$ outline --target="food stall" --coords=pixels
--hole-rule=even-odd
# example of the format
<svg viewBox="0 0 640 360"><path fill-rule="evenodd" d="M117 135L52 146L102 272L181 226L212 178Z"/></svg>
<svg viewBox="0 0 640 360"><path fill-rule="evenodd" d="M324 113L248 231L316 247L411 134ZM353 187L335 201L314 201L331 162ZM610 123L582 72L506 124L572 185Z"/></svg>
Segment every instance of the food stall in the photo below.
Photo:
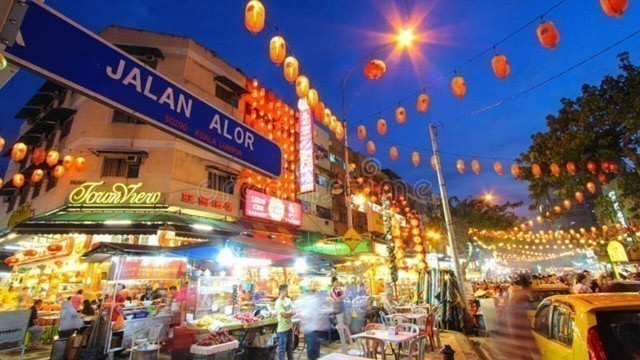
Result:
<svg viewBox="0 0 640 360"><path fill-rule="evenodd" d="M94 327L98 333L98 344L107 354L132 348L134 335L139 336L140 330L154 327L156 324L160 329L159 342L169 337L170 327L180 325L180 305L177 299L169 299L159 292L156 300L139 301L137 297L127 298L129 289L134 289L142 284L180 284L187 274L187 262L185 258L169 254L165 248L155 246L105 243L100 245L84 254L82 258L84 262L109 267L104 277L102 292L102 305L101 312Z"/></svg>

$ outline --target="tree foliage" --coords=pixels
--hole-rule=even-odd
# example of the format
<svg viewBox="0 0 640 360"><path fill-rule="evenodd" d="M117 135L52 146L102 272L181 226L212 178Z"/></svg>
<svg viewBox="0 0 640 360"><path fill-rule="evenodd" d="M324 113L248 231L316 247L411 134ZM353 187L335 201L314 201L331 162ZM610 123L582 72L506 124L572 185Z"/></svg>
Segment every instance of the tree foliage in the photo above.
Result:
<svg viewBox="0 0 640 360"><path fill-rule="evenodd" d="M618 176L617 185L621 191L620 196L633 203L635 208L640 204L640 192L638 192L638 180L640 180L640 156L638 152L640 145L640 67L632 63L628 53L618 54L620 74L616 76L605 76L599 85L582 85L582 95L573 100L565 98L561 100L561 107L556 115L547 115L547 131L534 134L530 148L517 159L524 169L519 180L529 181L529 192L537 207L546 196L552 194L565 199L573 199L575 192L580 191L587 195L585 184L590 181L597 183L596 175L588 172L585 165L588 161L593 161L600 165L600 161L615 161L621 170L616 174L606 173L608 180ZM544 175L535 179L527 167L535 163L541 165ZM579 171L574 175L568 174L565 168L566 162L574 162ZM549 166L553 163L558 164L563 171L559 176L550 175Z"/></svg>

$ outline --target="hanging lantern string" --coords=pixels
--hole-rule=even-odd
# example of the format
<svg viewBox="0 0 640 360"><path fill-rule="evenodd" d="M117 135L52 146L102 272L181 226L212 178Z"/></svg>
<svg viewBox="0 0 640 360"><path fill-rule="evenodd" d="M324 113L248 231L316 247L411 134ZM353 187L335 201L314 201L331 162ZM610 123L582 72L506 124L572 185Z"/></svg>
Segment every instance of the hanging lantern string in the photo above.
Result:
<svg viewBox="0 0 640 360"><path fill-rule="evenodd" d="M522 91L488 106L467 113L453 120L442 122L441 126L449 125L474 116L492 109L501 106L545 85L550 82L559 78L577 68L587 63L617 46L640 34L640 29L639 29L601 50L593 54L564 70L530 87Z"/></svg>
<svg viewBox="0 0 640 360"><path fill-rule="evenodd" d="M550 13L562 4L568 0L560 0L541 14L528 21L498 41L456 67L451 71L442 75L434 80L435 83L439 82L453 74L456 74L459 70L478 59L489 52L493 49L502 44L517 34L538 21L543 17ZM369 119L387 109L393 107L397 103L402 103L407 100L422 92L426 87L422 78L421 83L422 88L415 91L397 101L394 102L389 105L382 108L382 109L362 118L357 121L357 125L361 125L364 121ZM420 68L418 74L422 77Z"/></svg>

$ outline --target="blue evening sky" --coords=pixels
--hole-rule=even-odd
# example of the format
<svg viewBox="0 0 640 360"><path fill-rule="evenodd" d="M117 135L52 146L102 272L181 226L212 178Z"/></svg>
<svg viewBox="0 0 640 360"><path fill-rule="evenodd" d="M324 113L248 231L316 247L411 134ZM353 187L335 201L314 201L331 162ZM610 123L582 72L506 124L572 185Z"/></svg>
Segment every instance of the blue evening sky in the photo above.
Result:
<svg viewBox="0 0 640 360"><path fill-rule="evenodd" d="M506 55L511 63L511 74L507 80L499 80L493 75L490 65L493 50L461 68L458 73L466 78L468 93L461 101L451 94L449 83L453 70L558 2L554 0L488 0L424 1L408 0L414 20L424 14L416 32L428 32L428 42L419 46L422 59L413 65L406 53L396 53L387 63L387 72L382 79L375 81L365 79L359 66L347 85L347 113L352 131L357 124L364 123L377 146L376 156L384 167L389 167L412 183L424 178L436 184L435 173L429 165L430 148L427 124L434 122L447 123L473 111L494 104L558 73L640 29L640 2L632 0L627 13L620 19L609 17L602 12L598 0L567 0L544 17L556 24L562 38L554 51L541 47L534 32L539 20L497 47L497 51ZM243 25L244 0L184 1L153 0L105 1L50 0L45 3L96 33L111 24L177 34L193 38L251 77L255 77L293 105L294 88L283 79L281 67L275 67L269 60L268 45L277 28L291 47L321 98L338 115L340 111L340 92L343 75L356 60L380 47L380 34L394 32L392 23L407 20L406 1L342 0L310 1L264 0L269 27L257 35L251 35ZM527 200L526 184L513 180L508 169L512 159L527 148L532 134L545 129L545 115L558 111L560 98L578 96L582 83L597 83L604 75L618 72L616 53L629 50L634 62L640 62L640 34L565 75L504 105L444 126L438 131L449 194L461 197L493 191L500 200ZM12 117L35 91L43 80L25 71L21 72L0 91L0 125L2 135L10 142L16 137L19 122ZM402 104L409 110L407 123L400 125L393 120L396 103L422 87L420 72L431 99L431 109L423 116L415 111L415 95ZM389 131L384 137L378 135L374 127L379 116L387 120ZM467 161L467 174L459 175L454 167L458 153ZM472 174L469 161L476 155L484 168L480 175ZM506 174L497 177L492 168L494 158L502 159ZM391 145L399 146L400 157L395 163L389 159L388 150ZM364 144L351 132L351 146L364 152ZM411 162L411 151L421 152L422 162L417 168ZM388 51L380 56L389 57Z"/></svg>

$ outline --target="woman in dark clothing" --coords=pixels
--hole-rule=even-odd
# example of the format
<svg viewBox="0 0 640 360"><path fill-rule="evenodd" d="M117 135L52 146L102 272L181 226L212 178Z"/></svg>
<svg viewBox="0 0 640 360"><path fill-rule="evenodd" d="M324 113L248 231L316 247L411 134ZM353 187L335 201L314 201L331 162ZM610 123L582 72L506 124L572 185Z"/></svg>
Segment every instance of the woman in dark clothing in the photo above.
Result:
<svg viewBox="0 0 640 360"><path fill-rule="evenodd" d="M83 302L82 314L88 316L94 316L95 314L95 310L88 299L85 299Z"/></svg>

